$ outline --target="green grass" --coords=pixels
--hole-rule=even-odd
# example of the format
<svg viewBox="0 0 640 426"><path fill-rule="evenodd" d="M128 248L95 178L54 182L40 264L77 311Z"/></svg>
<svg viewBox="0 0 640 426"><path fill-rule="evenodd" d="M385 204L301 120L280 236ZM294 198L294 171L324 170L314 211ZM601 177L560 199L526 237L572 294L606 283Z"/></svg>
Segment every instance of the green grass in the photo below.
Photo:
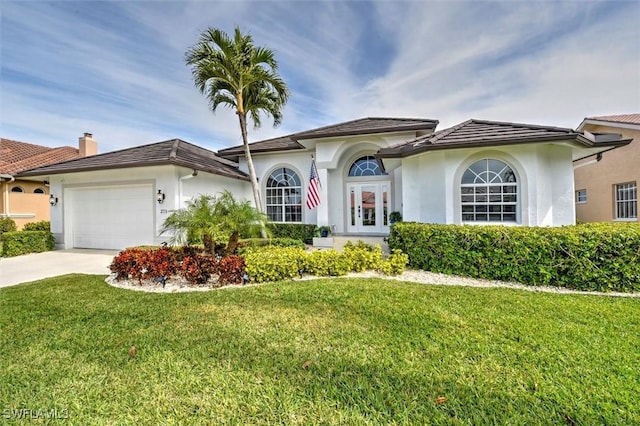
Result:
<svg viewBox="0 0 640 426"><path fill-rule="evenodd" d="M254 424L258 423L325 424L636 424L640 423L640 299L537 293L514 290L427 286L374 279L337 279L273 284L200 293L150 294L111 288L98 276L70 275L0 290L0 420L4 410L67 410L70 421L76 424ZM133 360L128 353L132 344L139 350Z"/></svg>

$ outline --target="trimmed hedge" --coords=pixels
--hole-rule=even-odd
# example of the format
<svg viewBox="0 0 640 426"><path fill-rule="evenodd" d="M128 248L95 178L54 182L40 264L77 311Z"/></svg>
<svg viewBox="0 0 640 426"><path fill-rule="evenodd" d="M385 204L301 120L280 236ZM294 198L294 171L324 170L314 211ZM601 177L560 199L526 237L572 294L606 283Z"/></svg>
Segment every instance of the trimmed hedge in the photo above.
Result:
<svg viewBox="0 0 640 426"><path fill-rule="evenodd" d="M273 238L269 239L257 238L252 238L248 239L244 239L240 240L239 245L239 252L248 248L252 248L268 246L279 247L297 247L304 248L306 247L304 242L298 239L286 238Z"/></svg>
<svg viewBox="0 0 640 426"><path fill-rule="evenodd" d="M26 223L23 227L22 231L45 231L50 232L50 222L46 221L42 221Z"/></svg>
<svg viewBox="0 0 640 426"><path fill-rule="evenodd" d="M407 255L396 250L384 260L380 246L373 247L362 244L345 246L342 252L334 250L320 250L309 252L297 247L274 247L249 249L245 254L245 270L251 281L256 282L266 282L292 279L305 273L318 276L341 276L351 272L361 272L365 270L376 270L388 275L402 274L408 261Z"/></svg>
<svg viewBox="0 0 640 426"><path fill-rule="evenodd" d="M409 267L436 272L481 278L520 282L524 284L559 286L578 290L631 292L640 290L640 224L630 223L595 223L561 227L520 227L418 224L405 222L393 225L388 241L391 249L400 249L409 255Z"/></svg>
<svg viewBox="0 0 640 426"><path fill-rule="evenodd" d="M3 234L7 233L8 232L13 232L17 231L17 226L14 220L8 217L4 217L0 218L0 241L2 240Z"/></svg>
<svg viewBox="0 0 640 426"><path fill-rule="evenodd" d="M316 234L317 226L313 224L282 223L277 223L269 222L266 227L272 232L274 238L288 238L302 241L307 244L312 244L313 238Z"/></svg>
<svg viewBox="0 0 640 426"><path fill-rule="evenodd" d="M19 231L15 232L7 232L3 234L2 256L9 257L32 253L44 252L52 250L55 246L55 239L51 233L47 231Z"/></svg>

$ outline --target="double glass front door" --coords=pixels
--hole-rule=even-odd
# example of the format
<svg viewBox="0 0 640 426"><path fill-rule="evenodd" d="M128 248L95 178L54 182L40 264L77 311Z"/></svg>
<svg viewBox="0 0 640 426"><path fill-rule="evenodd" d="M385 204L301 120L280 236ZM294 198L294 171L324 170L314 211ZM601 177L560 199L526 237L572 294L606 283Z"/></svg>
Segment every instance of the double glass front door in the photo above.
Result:
<svg viewBox="0 0 640 426"><path fill-rule="evenodd" d="M350 233L389 233L389 228L388 218L389 210L389 202L390 196L389 191L390 185L388 181L383 182L353 183L347 183L347 195L348 199L347 214L347 231Z"/></svg>

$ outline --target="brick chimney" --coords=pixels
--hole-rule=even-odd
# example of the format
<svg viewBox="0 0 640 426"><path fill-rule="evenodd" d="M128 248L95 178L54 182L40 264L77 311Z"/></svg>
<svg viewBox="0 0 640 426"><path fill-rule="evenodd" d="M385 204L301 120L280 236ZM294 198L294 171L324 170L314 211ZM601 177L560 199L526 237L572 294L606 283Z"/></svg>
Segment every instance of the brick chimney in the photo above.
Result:
<svg viewBox="0 0 640 426"><path fill-rule="evenodd" d="M79 152L80 156L85 157L91 156L97 154L97 141L93 139L91 133L84 133L84 135L79 138Z"/></svg>

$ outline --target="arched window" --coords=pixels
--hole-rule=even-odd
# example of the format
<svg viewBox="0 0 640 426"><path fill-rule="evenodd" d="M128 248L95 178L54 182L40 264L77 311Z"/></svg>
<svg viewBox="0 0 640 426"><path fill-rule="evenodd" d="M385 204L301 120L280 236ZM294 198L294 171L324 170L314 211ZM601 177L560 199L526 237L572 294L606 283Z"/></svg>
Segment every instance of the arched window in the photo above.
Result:
<svg viewBox="0 0 640 426"><path fill-rule="evenodd" d="M518 187L515 174L510 166L500 160L492 159L482 159L472 164L464 173L461 180L461 199L462 221L467 222L517 222Z"/></svg>
<svg viewBox="0 0 640 426"><path fill-rule="evenodd" d="M302 187L300 178L297 173L288 168L278 168L271 173L267 180L266 187L266 202L267 214L272 222L302 222Z"/></svg>
<svg viewBox="0 0 640 426"><path fill-rule="evenodd" d="M378 176L387 174L383 172L374 156L364 156L357 159L350 167L348 176L352 177L371 176Z"/></svg>
<svg viewBox="0 0 640 426"><path fill-rule="evenodd" d="M24 192L23 188L18 186L14 186L13 188L12 186L11 192L16 193L24 193Z"/></svg>
<svg viewBox="0 0 640 426"><path fill-rule="evenodd" d="M41 188L36 188L34 191L35 194L45 194L45 190Z"/></svg>

